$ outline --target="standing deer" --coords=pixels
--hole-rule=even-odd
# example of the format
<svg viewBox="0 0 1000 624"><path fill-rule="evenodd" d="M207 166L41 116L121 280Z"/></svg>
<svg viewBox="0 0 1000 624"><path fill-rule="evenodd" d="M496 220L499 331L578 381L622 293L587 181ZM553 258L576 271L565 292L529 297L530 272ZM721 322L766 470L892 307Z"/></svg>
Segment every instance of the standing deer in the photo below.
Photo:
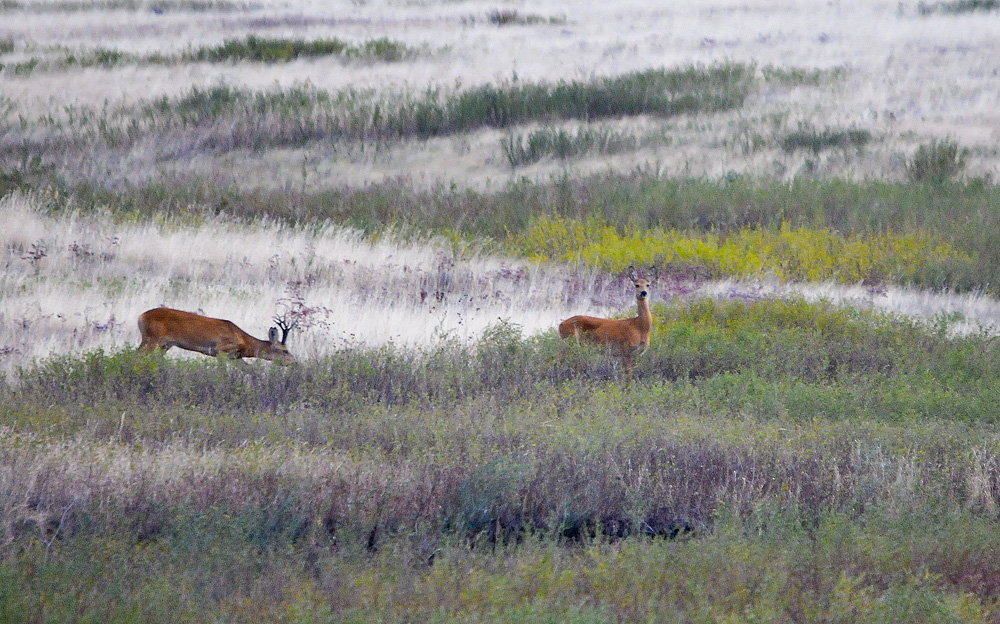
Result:
<svg viewBox="0 0 1000 624"><path fill-rule="evenodd" d="M138 325L142 338L139 350L147 354L159 348L164 352L174 346L212 356L223 354L236 359L255 357L289 363L293 358L285 345L289 331L296 325L276 316L274 320L282 330L281 341L278 340L278 328L270 327L268 341L256 339L230 321L208 317L194 313L161 307L146 311L139 316Z"/></svg>
<svg viewBox="0 0 1000 624"><path fill-rule="evenodd" d="M649 345L652 319L648 301L651 286L649 281L639 277L634 267L630 265L627 275L634 284L638 311L638 316L626 319L610 319L580 315L574 316L561 322L558 327L561 338L566 339L574 335L579 343L583 340L605 346L610 355L621 358L627 371L631 373L635 358L643 353ZM655 266L652 270L655 279L656 271Z"/></svg>

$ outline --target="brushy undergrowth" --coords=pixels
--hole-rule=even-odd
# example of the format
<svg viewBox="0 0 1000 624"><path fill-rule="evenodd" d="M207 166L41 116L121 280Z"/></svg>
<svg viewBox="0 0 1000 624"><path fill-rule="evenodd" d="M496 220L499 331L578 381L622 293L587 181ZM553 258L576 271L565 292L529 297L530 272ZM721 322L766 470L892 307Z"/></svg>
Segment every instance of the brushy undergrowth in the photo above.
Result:
<svg viewBox="0 0 1000 624"><path fill-rule="evenodd" d="M523 338L514 326L498 326L474 346L446 343L419 352L393 348L345 351L327 359L284 366L99 353L42 362L0 386L0 532L0 607L9 620L93 618L105 621L319 620L446 621L702 621L706 614L834 621L987 621L1000 594L994 575L1000 501L1000 439L993 429L999 415L1000 356L988 335L950 336L946 320L927 326L874 313L800 301L732 299L655 306L653 343L628 384L604 354L547 336Z"/></svg>

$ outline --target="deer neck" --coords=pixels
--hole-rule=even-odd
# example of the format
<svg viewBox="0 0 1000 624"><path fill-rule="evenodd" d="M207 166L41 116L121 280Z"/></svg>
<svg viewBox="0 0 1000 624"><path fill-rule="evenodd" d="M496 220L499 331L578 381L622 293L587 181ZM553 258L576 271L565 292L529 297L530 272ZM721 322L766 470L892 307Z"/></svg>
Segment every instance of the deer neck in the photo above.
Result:
<svg viewBox="0 0 1000 624"><path fill-rule="evenodd" d="M250 341L252 352L252 357L262 357L270 348L270 342L265 340L258 339L250 335Z"/></svg>
<svg viewBox="0 0 1000 624"><path fill-rule="evenodd" d="M652 325L652 318L648 300L648 299L637 299L637 303L638 315L637 320L639 329L644 332L649 332Z"/></svg>

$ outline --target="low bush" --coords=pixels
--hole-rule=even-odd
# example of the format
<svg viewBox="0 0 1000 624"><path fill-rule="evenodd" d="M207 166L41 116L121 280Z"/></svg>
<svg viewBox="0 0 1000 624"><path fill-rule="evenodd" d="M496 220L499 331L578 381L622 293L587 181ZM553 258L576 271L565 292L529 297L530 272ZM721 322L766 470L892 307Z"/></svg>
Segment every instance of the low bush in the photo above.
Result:
<svg viewBox="0 0 1000 624"><path fill-rule="evenodd" d="M968 150L959 146L956 142L935 140L928 144L921 145L907 165L907 174L911 181L920 182L942 183L953 178L962 172L965 167Z"/></svg>

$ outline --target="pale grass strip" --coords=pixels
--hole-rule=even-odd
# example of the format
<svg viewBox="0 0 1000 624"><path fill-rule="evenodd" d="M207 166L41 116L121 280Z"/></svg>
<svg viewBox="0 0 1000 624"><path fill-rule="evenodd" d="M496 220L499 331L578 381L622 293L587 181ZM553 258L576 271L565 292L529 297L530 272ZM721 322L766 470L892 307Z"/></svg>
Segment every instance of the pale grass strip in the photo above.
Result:
<svg viewBox="0 0 1000 624"><path fill-rule="evenodd" d="M558 269L544 269L524 262L464 251L437 240L410 242L389 233L372 242L353 230L330 225L305 230L268 221L245 225L222 218L208 218L197 226L173 222L115 223L109 216L72 214L54 218L41 211L37 197L14 195L0 200L0 210L9 222L0 232L0 348L0 370L10 371L35 359L60 354L79 354L98 349L113 351L139 344L136 318L144 310L162 305L229 319L254 336L265 337L273 315L288 310L288 297L298 291L317 312L310 316L316 324L296 330L288 341L291 351L301 358L317 357L344 348L369 345L427 346L445 337L472 343L488 328L501 322L519 325L527 335L545 331L580 307L594 313L613 313L627 306L627 289L584 271L570 274Z"/></svg>

